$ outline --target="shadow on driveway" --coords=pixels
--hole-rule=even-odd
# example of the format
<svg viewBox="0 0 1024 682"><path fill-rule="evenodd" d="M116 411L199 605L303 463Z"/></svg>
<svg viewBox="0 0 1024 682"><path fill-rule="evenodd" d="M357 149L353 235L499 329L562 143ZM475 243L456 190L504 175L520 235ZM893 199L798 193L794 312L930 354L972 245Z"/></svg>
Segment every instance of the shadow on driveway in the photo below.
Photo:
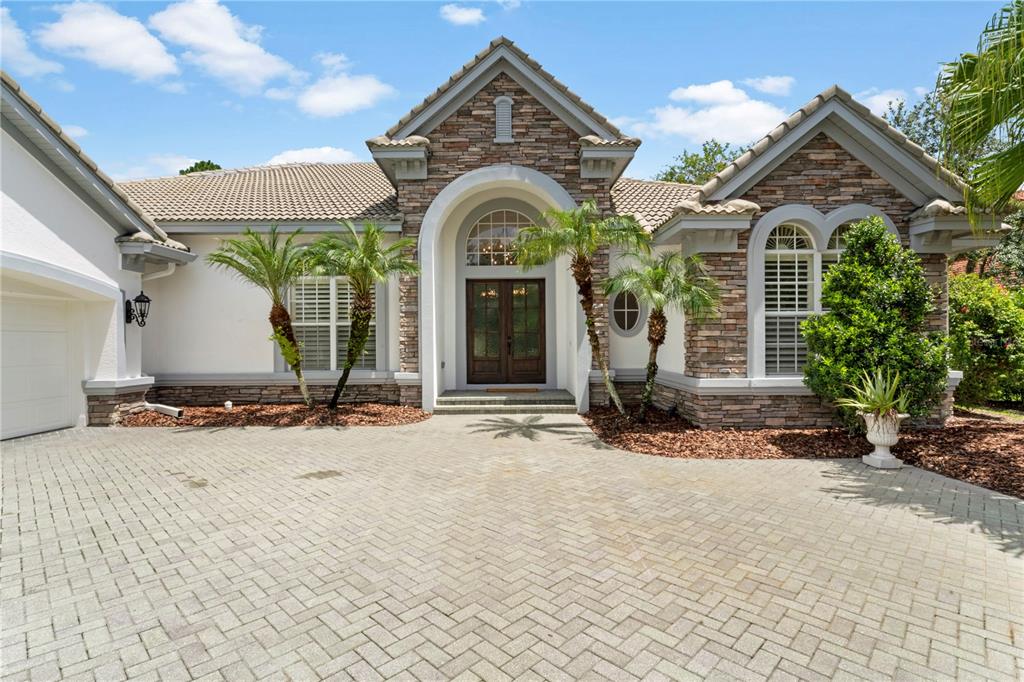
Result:
<svg viewBox="0 0 1024 682"><path fill-rule="evenodd" d="M1024 527L1011 519L1024 519L1024 500L951 479L935 473L913 467L885 471L871 468L856 460L835 460L837 469L823 473L835 483L823 491L840 499L853 500L878 508L905 508L922 518L945 524L972 526L995 541L1002 551L1019 557L1024 555Z"/></svg>

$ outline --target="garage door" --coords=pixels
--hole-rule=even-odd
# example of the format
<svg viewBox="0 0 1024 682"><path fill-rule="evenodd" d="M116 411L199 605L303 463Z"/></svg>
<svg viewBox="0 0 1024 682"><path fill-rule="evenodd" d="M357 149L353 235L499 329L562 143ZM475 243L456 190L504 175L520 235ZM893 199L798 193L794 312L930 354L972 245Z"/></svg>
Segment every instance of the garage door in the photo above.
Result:
<svg viewBox="0 0 1024 682"><path fill-rule="evenodd" d="M7 438L70 426L72 422L70 405L68 365L68 312L66 303L34 299L5 298L0 301L0 372L0 400L2 407L0 414L0 437Z"/></svg>

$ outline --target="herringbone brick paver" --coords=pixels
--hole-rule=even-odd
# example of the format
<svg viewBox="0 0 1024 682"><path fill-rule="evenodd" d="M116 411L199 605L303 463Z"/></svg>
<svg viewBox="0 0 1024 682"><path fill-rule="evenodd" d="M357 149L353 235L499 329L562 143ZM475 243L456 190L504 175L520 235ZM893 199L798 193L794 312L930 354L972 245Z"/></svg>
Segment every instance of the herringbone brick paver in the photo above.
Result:
<svg viewBox="0 0 1024 682"><path fill-rule="evenodd" d="M114 429L72 430L3 443L0 658L4 679L407 680L615 680L1019 679L1024 676L1024 502L916 469L873 471L852 460L732 461L673 460L628 454L600 446L577 417L559 415L531 426L525 418L441 417L401 428L168 430Z"/></svg>

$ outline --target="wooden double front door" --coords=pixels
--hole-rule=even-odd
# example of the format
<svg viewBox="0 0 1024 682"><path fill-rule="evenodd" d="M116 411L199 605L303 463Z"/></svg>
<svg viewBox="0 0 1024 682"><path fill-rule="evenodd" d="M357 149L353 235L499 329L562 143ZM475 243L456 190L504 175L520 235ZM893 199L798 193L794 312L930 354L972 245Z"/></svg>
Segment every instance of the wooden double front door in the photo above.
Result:
<svg viewBox="0 0 1024 682"><path fill-rule="evenodd" d="M544 280L532 279L503 280L466 280L467 306L467 381L472 384L531 383L544 383L546 379Z"/></svg>

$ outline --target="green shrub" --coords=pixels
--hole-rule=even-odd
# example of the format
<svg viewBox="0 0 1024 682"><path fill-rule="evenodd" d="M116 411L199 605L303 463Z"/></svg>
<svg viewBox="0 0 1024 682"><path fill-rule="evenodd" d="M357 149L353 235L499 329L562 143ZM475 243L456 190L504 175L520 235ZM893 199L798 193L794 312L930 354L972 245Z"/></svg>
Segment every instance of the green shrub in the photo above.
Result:
<svg viewBox="0 0 1024 682"><path fill-rule="evenodd" d="M855 224L846 234L846 248L839 262L830 269L823 284L822 305L827 312L811 317L801 325L809 349L803 382L818 395L832 403L849 396L849 385L857 383L863 372L885 371L900 374L902 389L907 395L909 413L913 416L926 415L939 404L947 386L947 353L944 335L927 331L926 318L934 309L933 294L926 282L918 256L900 245L880 218L873 217ZM853 410L845 408L839 411L850 428L863 428Z"/></svg>
<svg viewBox="0 0 1024 682"><path fill-rule="evenodd" d="M950 347L952 368L964 371L964 376L956 391L956 402L967 404L980 404L990 400L1019 400L1024 389L1024 310L1012 294L991 279L984 279L972 273L952 277L949 282L950 314ZM1024 304L1024 297L1018 294L1017 299Z"/></svg>

